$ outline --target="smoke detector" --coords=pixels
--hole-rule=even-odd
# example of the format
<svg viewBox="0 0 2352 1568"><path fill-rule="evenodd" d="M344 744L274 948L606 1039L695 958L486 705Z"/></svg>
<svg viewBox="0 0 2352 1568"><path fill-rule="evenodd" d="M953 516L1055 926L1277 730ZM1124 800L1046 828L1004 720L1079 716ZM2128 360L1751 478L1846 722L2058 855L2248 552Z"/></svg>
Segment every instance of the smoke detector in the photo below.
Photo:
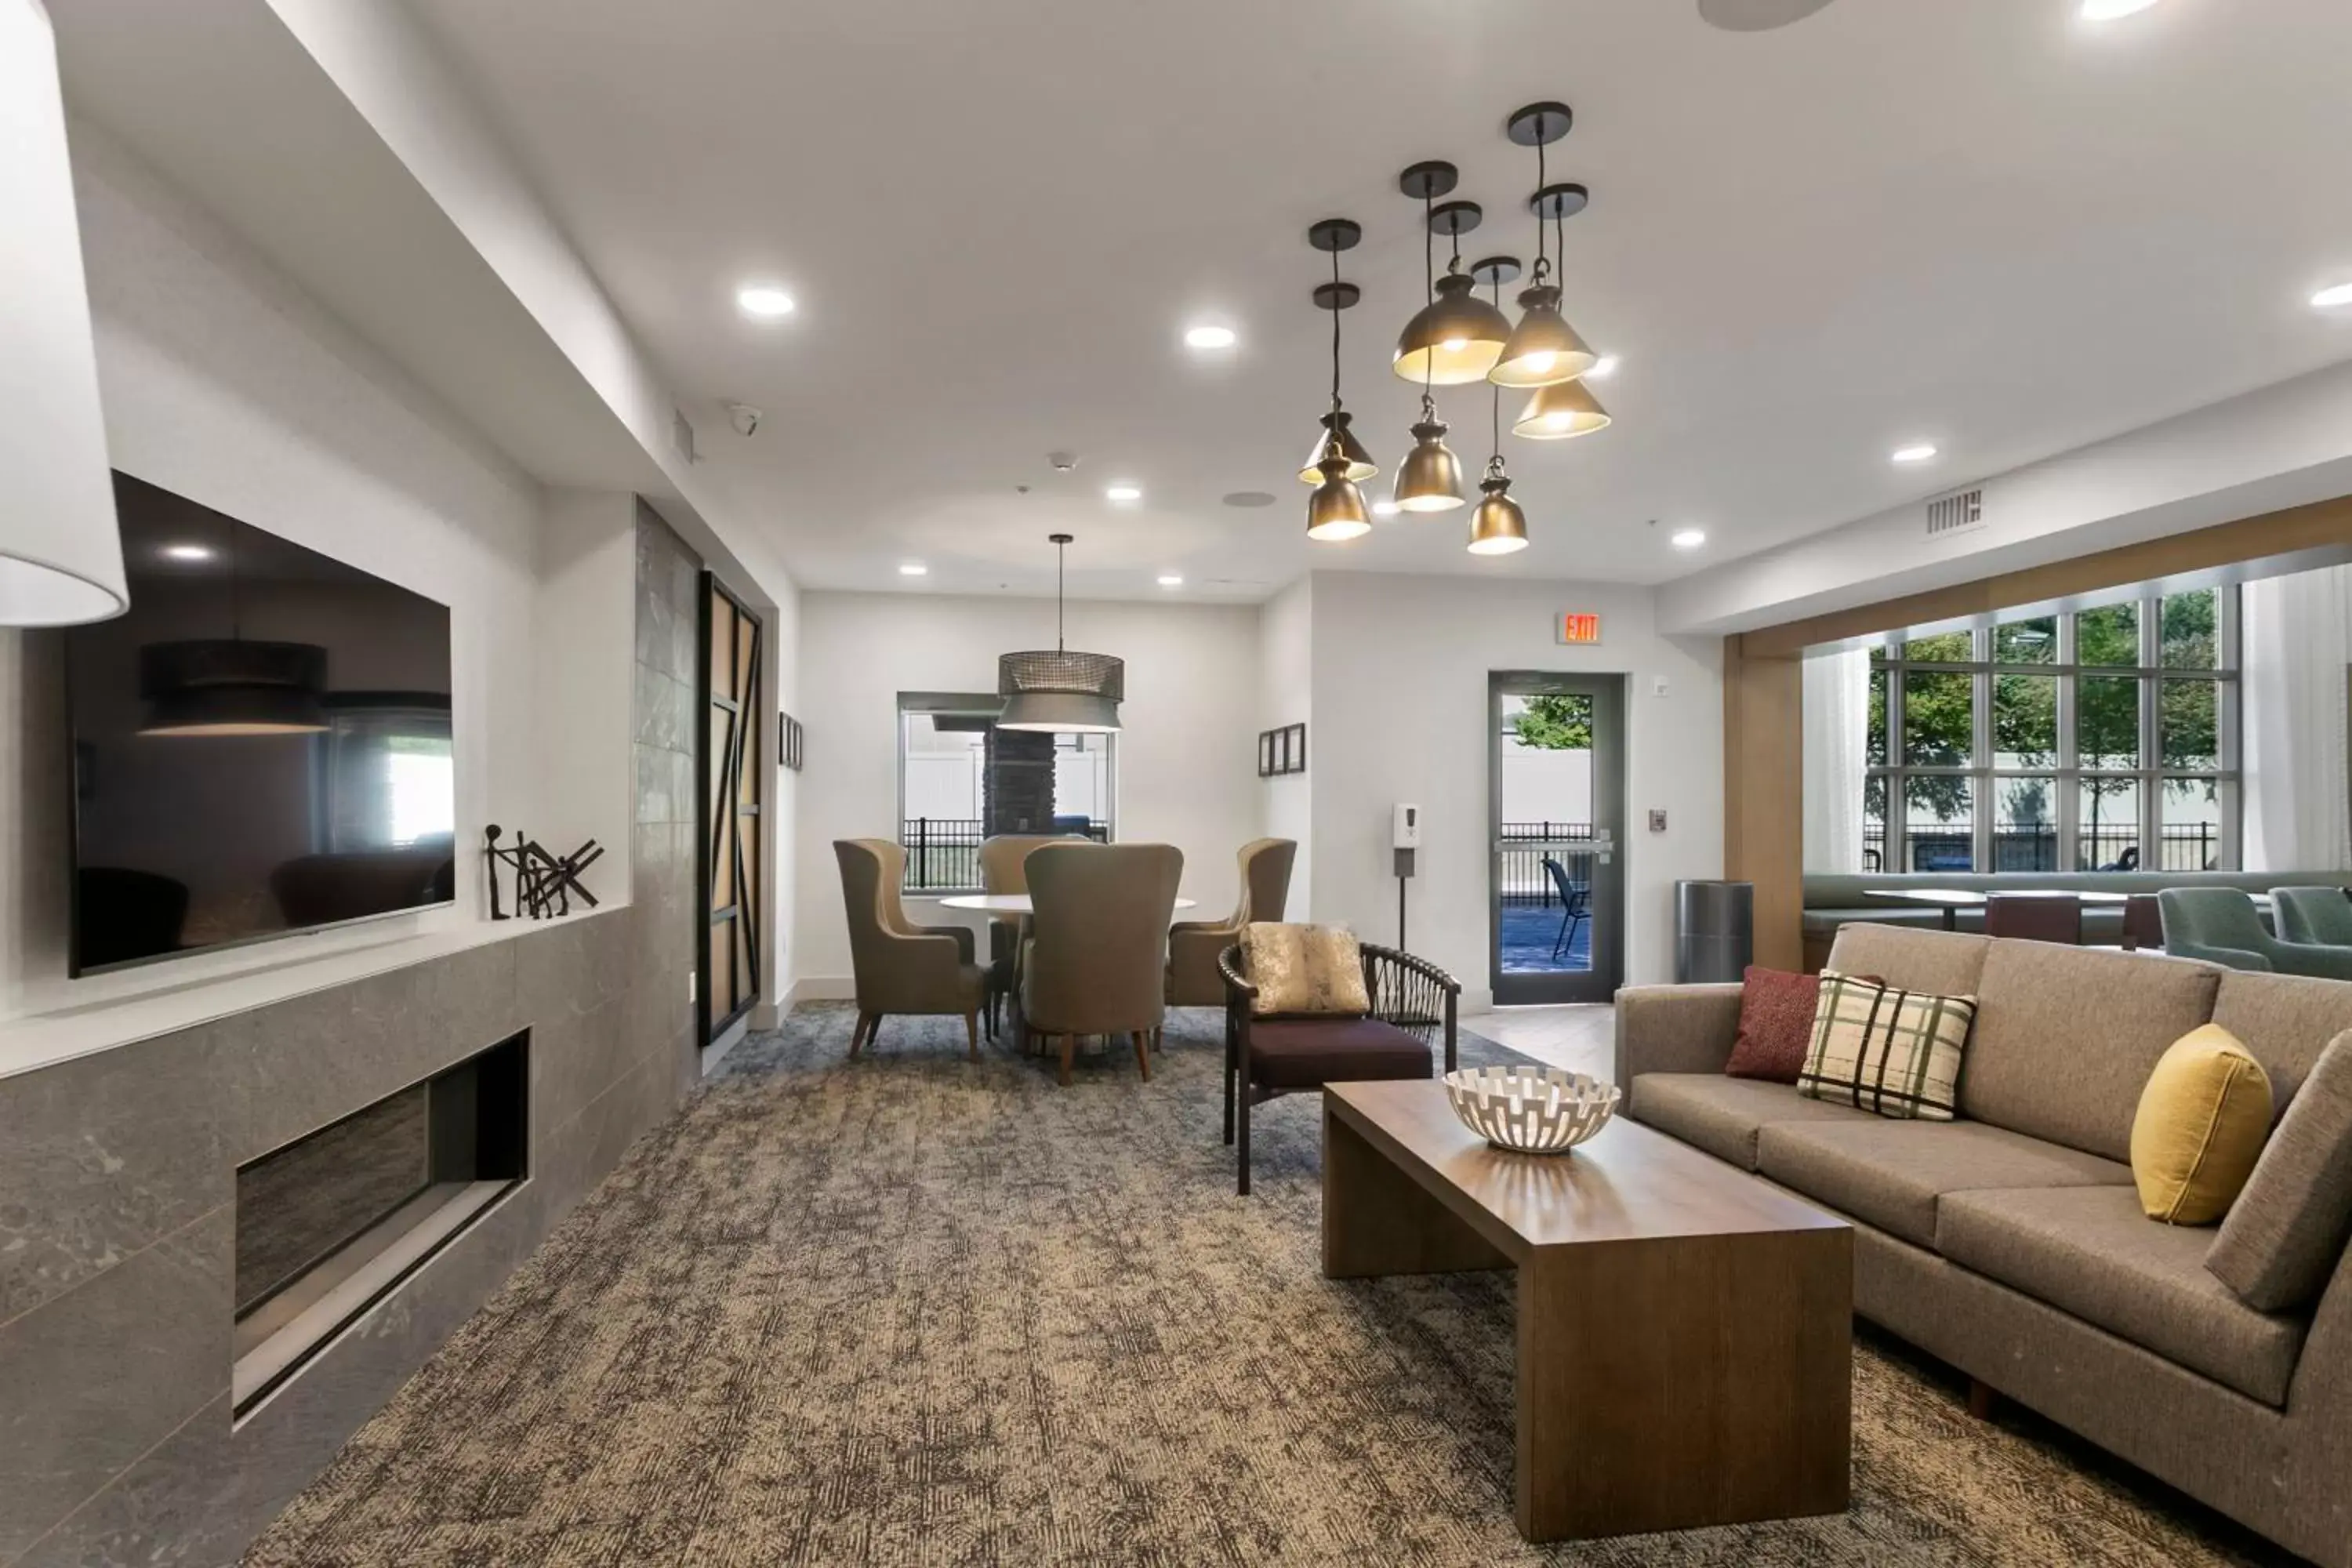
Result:
<svg viewBox="0 0 2352 1568"><path fill-rule="evenodd" d="M1832 0L1698 0L1698 12L1704 20L1721 29L1737 32L1758 32L1780 28L1801 20L1824 8Z"/></svg>
<svg viewBox="0 0 2352 1568"><path fill-rule="evenodd" d="M762 411L751 405L738 402L730 402L726 406L731 426L740 436L750 437L755 434L763 418Z"/></svg>

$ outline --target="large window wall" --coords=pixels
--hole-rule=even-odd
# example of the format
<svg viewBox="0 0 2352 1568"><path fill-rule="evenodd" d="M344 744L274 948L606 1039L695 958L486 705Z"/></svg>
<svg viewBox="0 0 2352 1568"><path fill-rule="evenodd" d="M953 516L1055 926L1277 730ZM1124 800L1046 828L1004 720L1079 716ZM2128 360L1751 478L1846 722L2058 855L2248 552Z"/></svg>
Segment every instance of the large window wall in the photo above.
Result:
<svg viewBox="0 0 2352 1568"><path fill-rule="evenodd" d="M2241 863L2238 590L2231 586L2164 595L2150 592L2090 609L2016 616L1977 628L1893 637L1871 649L1869 721L1864 793L1864 869L1874 871L2091 871L2235 869Z"/></svg>

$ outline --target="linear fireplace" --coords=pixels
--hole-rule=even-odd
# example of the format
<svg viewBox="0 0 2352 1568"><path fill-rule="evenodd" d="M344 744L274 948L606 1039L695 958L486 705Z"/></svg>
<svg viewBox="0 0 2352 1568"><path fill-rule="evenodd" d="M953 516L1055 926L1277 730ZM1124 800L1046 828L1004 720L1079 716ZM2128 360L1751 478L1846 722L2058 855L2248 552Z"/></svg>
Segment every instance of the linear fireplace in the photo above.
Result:
<svg viewBox="0 0 2352 1568"><path fill-rule="evenodd" d="M346 1327L425 1263L527 1176L529 1036L526 1030L422 1082L412 1084L237 1169L233 1393L236 1414L242 1417Z"/></svg>

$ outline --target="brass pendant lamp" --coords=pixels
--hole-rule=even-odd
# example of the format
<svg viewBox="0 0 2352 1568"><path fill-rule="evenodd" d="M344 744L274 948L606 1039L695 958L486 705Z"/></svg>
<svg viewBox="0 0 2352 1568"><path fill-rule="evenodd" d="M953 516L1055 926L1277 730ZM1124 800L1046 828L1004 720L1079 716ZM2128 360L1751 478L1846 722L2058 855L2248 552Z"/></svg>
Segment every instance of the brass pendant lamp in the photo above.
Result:
<svg viewBox="0 0 2352 1568"><path fill-rule="evenodd" d="M1525 512L1509 496L1510 483L1501 448L1500 405L1502 390L1498 385L1491 393L1491 454L1480 489L1483 498L1471 514L1466 549L1473 554L1494 555L1512 553L1528 547ZM1515 258L1498 258L1481 262L1476 269L1482 280L1491 280L1498 297L1501 283L1517 275L1519 268Z"/></svg>
<svg viewBox="0 0 2352 1568"><path fill-rule="evenodd" d="M1502 387L1543 387L1576 379L1596 363L1598 357L1559 312L1560 289L1550 279L1554 262L1544 248L1547 207L1565 207L1571 200L1579 211L1590 195L1585 187L1573 184L1551 184L1547 180L1546 148L1567 135L1573 122L1572 111L1565 103L1548 101L1526 106L1509 117L1506 132L1513 142L1536 148L1538 161L1538 185L1529 206L1537 214L1538 244L1530 287L1518 297L1523 314L1486 379Z"/></svg>
<svg viewBox="0 0 2352 1568"><path fill-rule="evenodd" d="M1352 416L1342 405L1335 365L1330 410L1319 419L1322 429L1297 477L1304 483L1316 486L1322 482L1321 464L1327 447L1335 434L1349 462L1348 479L1358 485L1379 475L1378 466L1352 428ZM1314 297L1318 307L1334 311L1334 336L1339 331L1337 311L1352 306L1360 296L1355 285L1342 283L1339 277L1339 252L1355 247L1361 238L1360 226L1346 218L1328 218L1311 226L1307 233L1310 245L1331 255L1333 275L1330 283L1318 287Z"/></svg>
<svg viewBox="0 0 2352 1568"><path fill-rule="evenodd" d="M1461 467L1455 454L1444 444L1449 426L1438 416L1433 395L1435 358L1425 354L1421 361L1423 375L1420 420L1410 428L1415 443L1399 468L1391 498L1399 511L1424 514L1452 510L1465 504ZM1432 163L1414 165L1400 179L1402 190L1423 201L1425 209L1424 237L1425 299L1433 299L1433 237L1436 231L1433 197L1453 188L1457 174L1451 164ZM1425 304L1422 316L1435 307Z"/></svg>
<svg viewBox="0 0 2352 1568"><path fill-rule="evenodd" d="M1316 487L1308 500L1307 537L1320 542L1343 542L1369 532L1371 520L1358 482L1379 471L1353 435L1340 398L1341 312L1359 302L1360 289L1339 278L1339 254L1360 242L1361 227L1350 220L1337 218L1319 221L1307 230L1310 245L1331 255L1332 279L1314 290L1317 306L1330 312L1332 322L1331 410L1322 418L1325 431L1318 458L1309 466Z"/></svg>
<svg viewBox="0 0 2352 1568"><path fill-rule="evenodd" d="M1408 322L1400 336L1391 368L1400 378L1430 385L1465 384L1484 379L1500 358L1512 327L1498 307L1475 298L1473 279L1461 270L1460 236L1477 228L1484 212L1475 201L1433 202L1454 187L1459 174L1453 164L1434 160L1414 164L1400 174L1400 190L1423 205L1429 237L1444 232L1453 238L1453 253L1446 274L1429 282L1427 302ZM1425 237L1425 271L1429 239Z"/></svg>
<svg viewBox="0 0 2352 1568"><path fill-rule="evenodd" d="M1512 426L1515 435L1530 440L1558 440L1595 433L1612 424L1612 416L1581 380L1568 379L1538 387ZM1538 217L1539 235L1547 221L1553 226L1555 253L1561 251L1565 244L1561 230L1565 218L1583 210L1590 197L1582 185L1559 184L1540 187L1529 203ZM1576 374L1580 377L1595 362L1588 361Z"/></svg>

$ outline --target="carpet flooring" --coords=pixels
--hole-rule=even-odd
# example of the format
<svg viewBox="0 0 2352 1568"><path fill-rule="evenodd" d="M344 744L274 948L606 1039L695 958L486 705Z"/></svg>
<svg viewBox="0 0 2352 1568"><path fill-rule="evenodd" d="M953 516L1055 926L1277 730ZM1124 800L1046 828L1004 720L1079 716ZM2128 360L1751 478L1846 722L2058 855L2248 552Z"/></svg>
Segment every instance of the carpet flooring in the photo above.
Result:
<svg viewBox="0 0 2352 1568"><path fill-rule="evenodd" d="M252 1546L252 1568L371 1564L2214 1564L2274 1561L2252 1537L2024 1415L1972 1422L1949 1375L1874 1335L1856 1348L1854 1506L1840 1517L1534 1549L1511 1526L1513 1305L1507 1275L1328 1282L1318 1273L1318 1100L1302 1095L1260 1109L1256 1195L1237 1199L1219 1129L1216 1019L1179 1014L1148 1086L1124 1051L1084 1059L1073 1088L1000 1048L967 1064L959 1020L890 1020L872 1053L848 1062L849 1011L827 1005L739 1046L717 1079L653 1132ZM1501 1047L1465 1040L1470 1061L1502 1059Z"/></svg>

